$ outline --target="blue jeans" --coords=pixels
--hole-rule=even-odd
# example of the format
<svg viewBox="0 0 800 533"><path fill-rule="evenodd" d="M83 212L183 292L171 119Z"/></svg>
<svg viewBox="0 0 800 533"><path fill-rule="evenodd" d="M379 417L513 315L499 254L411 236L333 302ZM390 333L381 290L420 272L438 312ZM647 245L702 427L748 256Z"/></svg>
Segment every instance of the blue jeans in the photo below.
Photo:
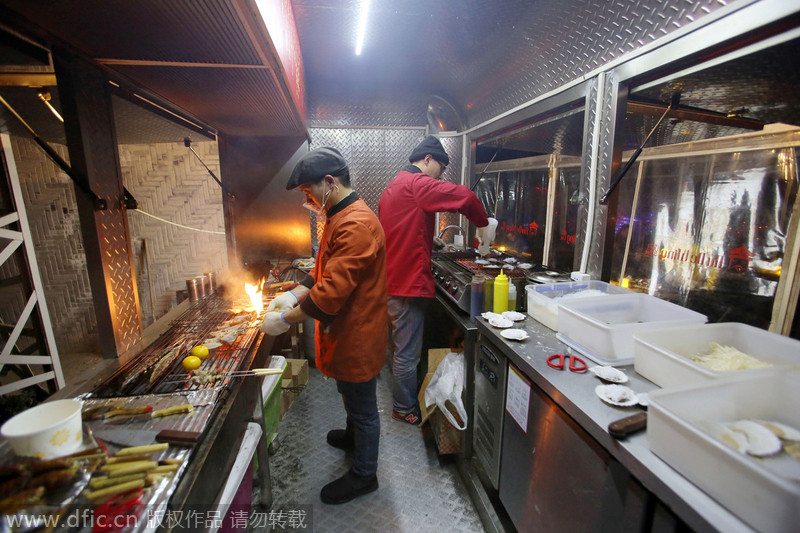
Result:
<svg viewBox="0 0 800 533"><path fill-rule="evenodd" d="M351 470L357 476L371 476L376 474L377 470L380 432L380 420L378 411L376 390L377 382L377 376L366 382L356 383L336 380L338 390L342 397L347 416L346 423L346 432L354 436L355 450Z"/></svg>
<svg viewBox="0 0 800 533"><path fill-rule="evenodd" d="M419 408L417 396L418 390L417 367L419 363L422 349L424 316L427 299L411 297L388 296L388 309L390 321L390 340L389 345L392 374L393 409L403 414L418 412Z"/></svg>

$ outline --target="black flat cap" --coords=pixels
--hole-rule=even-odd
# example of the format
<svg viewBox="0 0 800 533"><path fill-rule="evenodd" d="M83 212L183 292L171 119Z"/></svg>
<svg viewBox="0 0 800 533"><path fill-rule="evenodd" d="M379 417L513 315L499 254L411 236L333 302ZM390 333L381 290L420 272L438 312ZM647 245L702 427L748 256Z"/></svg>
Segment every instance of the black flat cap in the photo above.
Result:
<svg viewBox="0 0 800 533"><path fill-rule="evenodd" d="M449 165L449 157L438 138L431 135L425 138L412 152L409 158L409 162L413 162L421 160L429 153L435 160L445 165Z"/></svg>
<svg viewBox="0 0 800 533"><path fill-rule="evenodd" d="M339 151L334 148L328 147L320 147L304 155L297 163L290 177L286 187L287 191L293 189L304 183L315 182L322 180L324 176L329 174L333 175L347 168L347 164Z"/></svg>

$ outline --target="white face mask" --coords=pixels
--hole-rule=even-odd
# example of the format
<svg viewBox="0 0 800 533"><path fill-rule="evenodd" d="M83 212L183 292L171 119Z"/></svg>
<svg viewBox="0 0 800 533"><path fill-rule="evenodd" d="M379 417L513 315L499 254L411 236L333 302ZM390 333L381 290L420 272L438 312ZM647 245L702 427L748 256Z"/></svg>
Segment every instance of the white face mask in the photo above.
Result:
<svg viewBox="0 0 800 533"><path fill-rule="evenodd" d="M307 202L307 201L302 204L303 207L314 213L318 215L324 214L324 208L327 201L332 193L334 189L333 187L326 192L328 193L323 193L323 200L321 206ZM337 191L339 190L338 185L334 185L334 186Z"/></svg>

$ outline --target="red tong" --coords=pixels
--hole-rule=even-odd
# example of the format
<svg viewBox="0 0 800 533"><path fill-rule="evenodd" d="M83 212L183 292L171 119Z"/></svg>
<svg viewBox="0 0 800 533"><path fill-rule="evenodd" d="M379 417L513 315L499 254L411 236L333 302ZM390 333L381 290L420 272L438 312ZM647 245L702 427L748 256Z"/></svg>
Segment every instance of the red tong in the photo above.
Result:
<svg viewBox="0 0 800 533"><path fill-rule="evenodd" d="M568 367L569 371L579 373L586 371L588 367L585 361L579 357L571 355L557 354L547 357L547 365L558 370L563 370L568 359Z"/></svg>

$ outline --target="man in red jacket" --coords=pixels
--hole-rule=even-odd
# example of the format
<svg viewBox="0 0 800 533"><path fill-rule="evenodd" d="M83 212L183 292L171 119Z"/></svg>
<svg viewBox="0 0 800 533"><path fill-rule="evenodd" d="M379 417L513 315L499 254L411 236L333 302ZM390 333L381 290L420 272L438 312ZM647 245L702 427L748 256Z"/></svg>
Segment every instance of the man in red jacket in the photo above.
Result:
<svg viewBox="0 0 800 533"><path fill-rule="evenodd" d="M312 317L316 320L316 366L325 375L335 379L346 411L346 429L332 429L327 435L328 444L337 448L354 451L351 468L345 475L321 488L321 501L330 505L343 503L378 489L377 471L380 424L376 392L376 378L385 362L388 325L386 301L386 262L384 232L375 214L351 187L349 169L337 149L322 147L303 156L297 164L287 184L287 189L299 188L306 197L306 208L327 215L314 270L298 287L274 299L264 316L262 331L274 336L284 333L293 324Z"/></svg>
<svg viewBox="0 0 800 533"><path fill-rule="evenodd" d="M393 418L415 425L420 423L420 410L417 399L418 391L417 368L421 355L424 314L426 302L436 294L431 270L431 257L436 212L459 212L480 228L488 225L487 214L479 199L468 187L440 180L450 160L437 137L428 136L410 153L409 162L387 186L379 200L379 218L386 237L387 272L391 359L393 379Z"/></svg>

